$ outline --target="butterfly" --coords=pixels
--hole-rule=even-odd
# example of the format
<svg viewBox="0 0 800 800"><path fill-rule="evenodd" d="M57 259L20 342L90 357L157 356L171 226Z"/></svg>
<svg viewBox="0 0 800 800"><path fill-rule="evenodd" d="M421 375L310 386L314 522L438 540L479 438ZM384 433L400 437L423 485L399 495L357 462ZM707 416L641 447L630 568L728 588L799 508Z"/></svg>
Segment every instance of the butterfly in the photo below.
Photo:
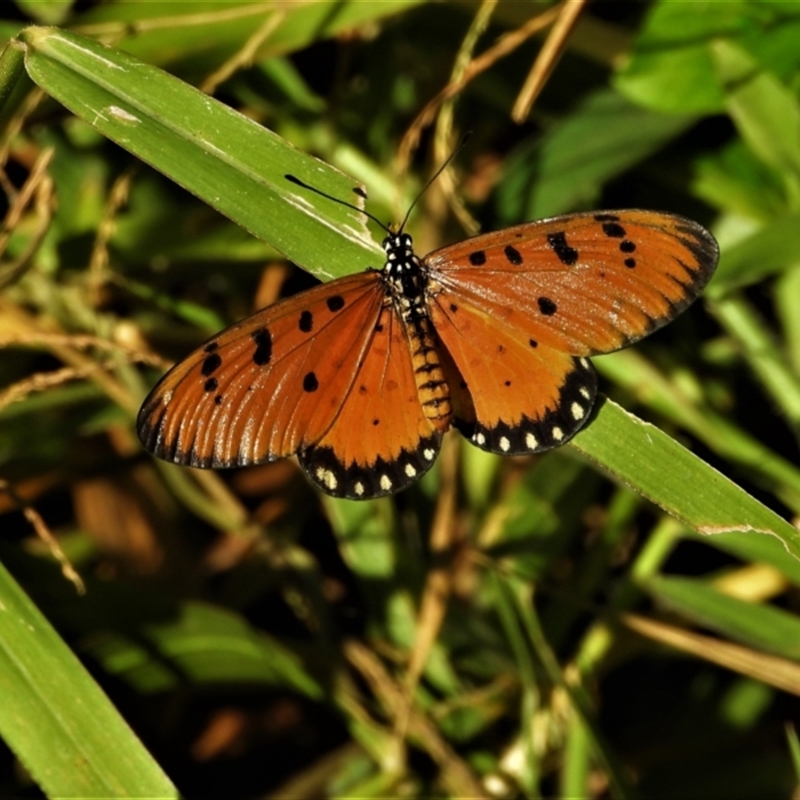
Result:
<svg viewBox="0 0 800 800"><path fill-rule="evenodd" d="M313 483L332 496L367 499L398 492L418 480L434 464L444 432L453 426L480 449L506 455L539 453L566 443L588 420L597 393L597 377L587 357L623 348L663 326L693 302L711 277L719 256L717 241L701 225L677 215L645 210L619 210L563 215L469 238L418 258L409 233L387 228L384 266L334 280L277 303L219 333L167 372L142 405L136 425L141 442L155 456L179 464L210 469L254 465L294 455Z"/></svg>

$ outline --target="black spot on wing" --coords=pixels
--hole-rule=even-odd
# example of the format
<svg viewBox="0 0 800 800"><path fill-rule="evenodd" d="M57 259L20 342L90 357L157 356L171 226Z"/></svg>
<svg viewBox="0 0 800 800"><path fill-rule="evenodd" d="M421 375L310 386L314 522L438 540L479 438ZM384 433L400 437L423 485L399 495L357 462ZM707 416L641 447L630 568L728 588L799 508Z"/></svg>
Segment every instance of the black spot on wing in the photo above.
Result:
<svg viewBox="0 0 800 800"><path fill-rule="evenodd" d="M204 386L204 392L214 392L218 387L218 382L216 378L210 377L205 381Z"/></svg>
<svg viewBox="0 0 800 800"><path fill-rule="evenodd" d="M626 231L621 225L616 222L609 221L607 222L603 222L601 227L605 235L612 238L622 238L626 235Z"/></svg>
<svg viewBox="0 0 800 800"><path fill-rule="evenodd" d="M579 255L577 250L568 245L565 231L561 231L547 235L547 241L557 257L564 265L571 266L578 262Z"/></svg>
<svg viewBox="0 0 800 800"><path fill-rule="evenodd" d="M301 311L301 314L298 323L298 327L301 332L308 333L313 329L313 316L311 312L307 310Z"/></svg>
<svg viewBox="0 0 800 800"><path fill-rule="evenodd" d="M627 254L635 252L637 248L635 243L629 240L625 240L620 243L619 247L620 251Z"/></svg>
<svg viewBox="0 0 800 800"><path fill-rule="evenodd" d="M319 388L319 383L317 377L313 371L306 374L303 379L303 390L310 393L315 391Z"/></svg>
<svg viewBox="0 0 800 800"><path fill-rule="evenodd" d="M537 301L540 311L543 315L548 316L555 314L557 310L557 306L555 302L549 298L545 297L539 297Z"/></svg>
<svg viewBox="0 0 800 800"><path fill-rule="evenodd" d="M331 312L335 312L340 310L344 307L345 303L344 298L340 295L334 295L326 299L326 304L328 308Z"/></svg>
<svg viewBox="0 0 800 800"><path fill-rule="evenodd" d="M219 346L218 342L212 341L205 345L204 352L211 353L217 350Z"/></svg>
<svg viewBox="0 0 800 800"><path fill-rule="evenodd" d="M483 266L486 262L486 256L484 251L479 250L473 252L469 254L468 259L471 265L476 266Z"/></svg>
<svg viewBox="0 0 800 800"><path fill-rule="evenodd" d="M251 337L256 346L252 358L253 362L259 366L265 366L270 362L272 353L272 338L269 330L263 327L252 332Z"/></svg>
<svg viewBox="0 0 800 800"><path fill-rule="evenodd" d="M509 263L515 266L519 266L523 264L523 259L519 251L511 245L507 245L504 249L504 254Z"/></svg>
<svg viewBox="0 0 800 800"><path fill-rule="evenodd" d="M201 374L204 376L210 376L222 365L222 359L218 353L213 352L205 358L201 367Z"/></svg>

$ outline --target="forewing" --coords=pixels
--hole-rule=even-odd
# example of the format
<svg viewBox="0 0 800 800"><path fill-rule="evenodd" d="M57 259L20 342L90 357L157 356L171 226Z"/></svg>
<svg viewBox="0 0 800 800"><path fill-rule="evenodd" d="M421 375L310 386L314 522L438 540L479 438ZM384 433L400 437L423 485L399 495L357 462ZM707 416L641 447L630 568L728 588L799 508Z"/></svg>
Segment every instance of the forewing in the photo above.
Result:
<svg viewBox="0 0 800 800"><path fill-rule="evenodd" d="M433 252L424 259L435 285L439 283L454 303L469 305L475 313L495 317L525 340L534 340L543 348L577 356L606 353L628 345L670 321L696 298L711 276L718 260L718 247L712 236L699 224L675 215L646 211L617 211L567 215L478 236Z"/></svg>
<svg viewBox="0 0 800 800"><path fill-rule="evenodd" d="M315 483L332 495L357 499L362 499L395 493L416 481L433 463L439 450L441 435L424 415L416 385L409 344L401 322L394 309L387 304L382 310L355 380L333 424L319 441L299 452L300 463Z"/></svg>
<svg viewBox="0 0 800 800"><path fill-rule="evenodd" d="M257 464L287 456L320 440L335 421L357 375L381 313L384 294L378 272L369 271L327 283L265 309L218 334L169 371L155 387L140 409L137 427L142 444L155 455L172 462L197 467L231 467Z"/></svg>

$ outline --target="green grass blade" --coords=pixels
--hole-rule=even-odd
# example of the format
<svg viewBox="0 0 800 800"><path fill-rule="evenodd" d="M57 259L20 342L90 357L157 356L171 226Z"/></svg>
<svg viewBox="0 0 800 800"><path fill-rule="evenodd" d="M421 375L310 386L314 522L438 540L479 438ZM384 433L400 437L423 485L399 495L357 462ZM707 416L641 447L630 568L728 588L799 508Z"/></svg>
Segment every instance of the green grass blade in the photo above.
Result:
<svg viewBox="0 0 800 800"><path fill-rule="evenodd" d="M757 232L731 247L725 248L713 280L708 288L707 293L710 298L721 297L733 289L751 285L776 273L786 271L800 264L800 214L794 213L782 217L778 217L762 227Z"/></svg>
<svg viewBox="0 0 800 800"><path fill-rule="evenodd" d="M18 49L6 45L0 56L0 131L4 131L4 137L10 119L33 86L32 82L25 72L23 56Z"/></svg>
<svg viewBox="0 0 800 800"><path fill-rule="evenodd" d="M378 2L330 2L323 0L283 3L224 0L160 0L156 3L122 2L95 5L80 16L80 31L88 35L112 39L121 48L150 63L174 64L186 72L205 74L209 64L216 64L234 56L260 26L276 16L278 24L253 55L254 61L285 53L291 53L317 41L342 34L420 4L422 0L382 0Z"/></svg>
<svg viewBox="0 0 800 800"><path fill-rule="evenodd" d="M800 744L795 727L791 724L787 724L786 729L786 733L793 767L798 785L800 787Z"/></svg>
<svg viewBox="0 0 800 800"><path fill-rule="evenodd" d="M147 623L132 636L125 631L108 631L90 638L85 648L108 673L126 681L142 694L178 689L176 685L233 685L237 683L266 684L291 687L294 691L316 699L321 697L322 691L303 667L295 653L276 638L255 630L239 615L205 603L188 601L181 604L172 617ZM134 598L108 593L109 604L135 603Z"/></svg>
<svg viewBox="0 0 800 800"><path fill-rule="evenodd" d="M736 641L789 659L800 660L800 621L796 616L769 605L752 603L725 594L702 581L687 578L655 576L644 583L644 588L661 603L703 626L717 631Z"/></svg>
<svg viewBox="0 0 800 800"><path fill-rule="evenodd" d="M729 463L740 467L749 478L773 494L793 510L800 510L800 472L796 465L776 452L734 420L700 401L676 381L668 378L634 347L597 358L594 363L600 373L633 394L650 409L691 433Z"/></svg>
<svg viewBox="0 0 800 800"><path fill-rule="evenodd" d="M800 559L800 531L749 495L742 489L656 427L637 418L607 399L600 399L592 424L584 428L572 441L572 446L584 455L602 466L623 483L638 492L687 525L704 534L712 534L736 531L766 534L777 537L791 555Z"/></svg>
<svg viewBox="0 0 800 800"><path fill-rule="evenodd" d="M704 536L696 532L687 530L682 535L697 539L716 548L729 553L745 561L768 564L774 567L796 585L800 587L800 562L788 552L785 546L780 539L770 536L754 536L748 532L738 532L718 533L712 537Z"/></svg>
<svg viewBox="0 0 800 800"><path fill-rule="evenodd" d="M291 174L333 196L352 203L360 201L355 182L342 173L294 147L270 131L219 102L162 71L87 38L51 28L28 28L20 34L15 46L25 48L27 72L40 87L110 139L148 163L304 268L325 279L383 265L382 251L369 235L360 212L320 197L289 182L285 176Z"/></svg>
<svg viewBox="0 0 800 800"><path fill-rule="evenodd" d="M0 566L0 734L46 794L52 797L175 798L178 792L88 673L6 570Z"/></svg>

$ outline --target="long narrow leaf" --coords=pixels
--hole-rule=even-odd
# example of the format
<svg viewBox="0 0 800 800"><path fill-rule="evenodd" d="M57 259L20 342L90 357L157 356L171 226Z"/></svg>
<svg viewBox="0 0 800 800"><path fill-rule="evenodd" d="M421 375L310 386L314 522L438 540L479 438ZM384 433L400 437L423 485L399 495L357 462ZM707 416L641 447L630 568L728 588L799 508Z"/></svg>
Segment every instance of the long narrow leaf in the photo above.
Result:
<svg viewBox="0 0 800 800"><path fill-rule="evenodd" d="M24 48L29 77L49 94L109 138L147 162L297 263L322 278L339 276L382 264L382 251L369 235L360 212L320 197L286 180L290 173L319 190L354 204L361 200L361 188L341 172L299 150L265 128L191 86L119 50L108 48L88 38L51 28L27 28L12 45Z"/></svg>
<svg viewBox="0 0 800 800"><path fill-rule="evenodd" d="M128 797L171 798L179 796L175 788L85 669L7 571L0 566L0 735L49 797Z"/></svg>
<svg viewBox="0 0 800 800"><path fill-rule="evenodd" d="M602 466L622 482L646 497L669 513L701 533L710 534L738 531L777 537L789 553L800 559L800 532L716 470L654 426L636 418L608 399L599 401L594 420L572 440L572 447Z"/></svg>

